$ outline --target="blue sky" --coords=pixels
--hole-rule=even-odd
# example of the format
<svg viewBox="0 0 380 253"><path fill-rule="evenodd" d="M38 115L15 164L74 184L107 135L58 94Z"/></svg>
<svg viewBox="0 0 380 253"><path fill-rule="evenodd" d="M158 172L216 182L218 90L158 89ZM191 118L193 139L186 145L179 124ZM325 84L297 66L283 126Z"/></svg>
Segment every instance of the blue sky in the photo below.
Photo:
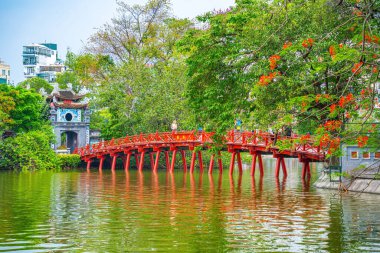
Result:
<svg viewBox="0 0 380 253"><path fill-rule="evenodd" d="M11 65L11 78L15 84L23 80L22 55L22 46L32 43L51 42L58 44L59 55L64 58L68 46L74 53L79 53L85 44L88 37L95 32L97 28L110 21L116 12L116 0L5 0L0 0L0 58L7 63ZM172 0L172 4L174 15L182 18L186 17L191 18L208 11L215 9L225 9L234 4L234 0ZM123 0L131 4L144 4L147 0Z"/></svg>

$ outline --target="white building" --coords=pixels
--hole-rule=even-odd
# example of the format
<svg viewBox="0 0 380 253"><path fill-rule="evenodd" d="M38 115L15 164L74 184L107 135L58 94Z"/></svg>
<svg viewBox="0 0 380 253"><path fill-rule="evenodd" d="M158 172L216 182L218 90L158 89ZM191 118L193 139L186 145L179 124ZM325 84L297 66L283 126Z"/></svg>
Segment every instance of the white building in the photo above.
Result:
<svg viewBox="0 0 380 253"><path fill-rule="evenodd" d="M24 74L25 78L40 77L46 80L51 83L56 81L56 74L60 73L65 71L65 67L62 61L58 57L57 44L51 43L46 43L36 44L32 44L27 46L23 46L23 56Z"/></svg>
<svg viewBox="0 0 380 253"><path fill-rule="evenodd" d="M6 64L0 58L0 84L10 84L10 66Z"/></svg>

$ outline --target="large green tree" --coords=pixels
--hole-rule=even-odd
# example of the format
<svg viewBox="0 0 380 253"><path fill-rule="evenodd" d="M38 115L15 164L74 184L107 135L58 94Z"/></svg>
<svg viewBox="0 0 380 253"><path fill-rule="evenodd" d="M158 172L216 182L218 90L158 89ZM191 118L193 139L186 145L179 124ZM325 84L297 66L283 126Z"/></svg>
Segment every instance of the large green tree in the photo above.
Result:
<svg viewBox="0 0 380 253"><path fill-rule="evenodd" d="M236 6L224 12L208 13L198 18L204 24L202 29L192 29L181 42L183 50L190 54L187 62L189 67L188 72L191 79L187 89L187 95L191 105L198 115L210 128L221 132L233 126L233 119L242 118L246 128L279 129L290 124L301 133L311 132L319 135L320 141L334 150L340 141L339 136L358 138L358 131L354 134L343 126L349 122L361 123L361 130L368 119L377 117L373 114L375 103L375 84L378 80L379 56L379 1L362 1L340 0L293 1L237 0Z"/></svg>
<svg viewBox="0 0 380 253"><path fill-rule="evenodd" d="M176 43L193 24L187 19L176 19L171 16L170 2L166 0L152 0L144 5L129 5L123 2L119 2L118 14L110 23L103 26L90 38L87 48L87 54L71 57L70 61L71 68L79 83L88 83L92 96L91 106L94 110L93 120L93 128L100 127L104 138L120 137L129 134L157 131L169 131L172 120L177 120L181 129L195 127L192 111L187 109L186 100L183 95L187 81L185 58L176 48Z"/></svg>
<svg viewBox="0 0 380 253"><path fill-rule="evenodd" d="M10 130L16 132L25 132L40 129L44 125L49 124L47 120L48 111L48 107L42 96L32 90L28 90L20 87L14 87L10 85L0 85L0 93L1 97L0 101L4 101L5 103L0 102L2 105L1 112L5 117L6 120L2 122L2 126L3 130Z"/></svg>
<svg viewBox="0 0 380 253"><path fill-rule="evenodd" d="M55 139L51 126L47 119L47 113L48 107L42 96L33 90L29 90L19 87L14 87L10 85L0 85L0 116L1 120L0 127L0 133L6 130L14 132L14 136L3 139L0 138L0 169L17 170L33 170L50 169L59 167L59 163L55 154L50 145Z"/></svg>

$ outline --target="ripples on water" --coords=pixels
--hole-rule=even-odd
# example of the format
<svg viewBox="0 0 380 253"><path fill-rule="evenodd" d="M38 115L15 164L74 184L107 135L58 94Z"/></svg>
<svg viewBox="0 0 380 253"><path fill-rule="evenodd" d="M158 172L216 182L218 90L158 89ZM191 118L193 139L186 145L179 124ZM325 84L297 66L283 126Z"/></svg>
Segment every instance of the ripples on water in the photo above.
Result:
<svg viewBox="0 0 380 253"><path fill-rule="evenodd" d="M274 179L273 163L266 161L266 176L261 181L257 174L254 180L246 170L240 178L236 172L234 178L229 177L227 171L221 177L217 172L210 176L207 172L191 174L176 170L173 175L164 171L154 174L147 170L142 174L135 171L97 172L45 172L21 174L13 173L0 173L0 252L133 252L150 251L173 252L222 252L226 251L249 252L380 252L380 210L379 205L380 195L352 194L338 195L335 191L317 190L311 185L301 182L299 164L294 161L288 161L289 175L287 179L278 181ZM318 169L314 168L312 181L316 179Z"/></svg>

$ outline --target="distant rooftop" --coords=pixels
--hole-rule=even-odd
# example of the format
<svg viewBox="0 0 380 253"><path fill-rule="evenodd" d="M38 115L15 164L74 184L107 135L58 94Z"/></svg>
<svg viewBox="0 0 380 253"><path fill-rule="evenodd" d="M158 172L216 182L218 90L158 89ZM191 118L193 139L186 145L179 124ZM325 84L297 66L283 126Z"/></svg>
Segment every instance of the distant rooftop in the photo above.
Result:
<svg viewBox="0 0 380 253"><path fill-rule="evenodd" d="M5 63L0 57L0 64L3 65L10 66L6 63Z"/></svg>

